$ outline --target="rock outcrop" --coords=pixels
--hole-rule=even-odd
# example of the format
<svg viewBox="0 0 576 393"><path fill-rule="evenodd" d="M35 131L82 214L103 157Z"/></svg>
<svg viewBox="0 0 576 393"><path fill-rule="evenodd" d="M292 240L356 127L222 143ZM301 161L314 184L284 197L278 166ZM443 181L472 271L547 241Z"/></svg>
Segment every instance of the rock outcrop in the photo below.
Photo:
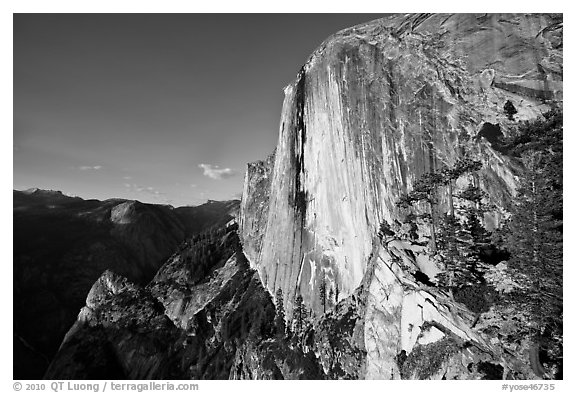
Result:
<svg viewBox="0 0 576 393"><path fill-rule="evenodd" d="M133 379L323 379L324 375L313 352L304 353L298 344L277 333L274 325L275 307L271 297L263 286L256 271L249 267L242 251L238 249L238 239L235 231L222 229L214 235L203 234L203 238L175 253L163 266L148 286L142 287L110 271L106 271L93 285L75 323L68 332L44 378L51 379L93 379L104 378ZM209 259L195 259L196 251L206 248L213 250ZM208 269L198 269L199 264L205 264Z"/></svg>
<svg viewBox="0 0 576 393"><path fill-rule="evenodd" d="M506 356L498 345L494 345L488 336L471 327L475 318L475 314L436 288L421 284L408 273L415 267L414 257L404 249L397 247L391 248L390 241L376 247L368 264L367 273L362 282L352 295L344 299L316 321L306 340L306 349L314 353L323 372L330 379L480 379L486 376L476 370L484 364L508 370L520 378L535 378L526 364L521 352L511 351Z"/></svg>
<svg viewBox="0 0 576 393"><path fill-rule="evenodd" d="M289 315L292 301L298 292L317 313L321 310L318 289L321 281L344 296L350 295L360 284L367 271L367 263L380 223L402 221L407 213L394 205L400 195L408 191L422 174L452 165L466 154L482 162L483 166L474 180L489 197L489 202L496 206L495 212L484 217L488 228L498 225L516 187L515 164L484 138L475 138L486 122L498 126L505 136L515 123L506 117L503 106L509 99L518 110L514 120L532 119L562 99L562 17L557 15L507 14L425 14L391 16L346 29L328 38L310 57L293 82L286 87L277 148L273 159L249 166L242 200L241 235L248 259L272 294L281 287ZM447 194L442 192L440 210L447 210ZM461 179L456 185L455 192L467 186L469 179Z"/></svg>

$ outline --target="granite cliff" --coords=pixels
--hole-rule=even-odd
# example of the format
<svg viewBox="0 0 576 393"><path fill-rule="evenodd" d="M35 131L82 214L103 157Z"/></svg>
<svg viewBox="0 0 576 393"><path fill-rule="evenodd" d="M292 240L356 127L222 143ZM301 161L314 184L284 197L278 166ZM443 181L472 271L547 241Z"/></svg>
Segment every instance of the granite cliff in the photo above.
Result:
<svg viewBox="0 0 576 393"><path fill-rule="evenodd" d="M341 31L328 38L310 57L293 82L286 87L276 153L265 161L249 165L242 201L240 232L247 257L272 294L281 287L288 310L297 292L317 313L321 308L317 293L321 279L343 296L349 296L359 285L367 273L368 261L381 222L402 223L407 213L395 205L400 195L409 190L422 174L450 166L465 154L482 162L483 166L475 180L497 209L485 217L486 227L493 228L500 223L516 187L515 164L497 149L487 129L506 135L518 120L531 120L562 100L562 17L553 15L511 14L421 14L391 16ZM511 121L502 108L509 100L519 111ZM442 193L440 210L447 211L447 194ZM467 185L467 181L459 181L455 192ZM420 228L421 241L428 235L425 228ZM422 269L435 270L430 264L422 262Z"/></svg>
<svg viewBox="0 0 576 393"><path fill-rule="evenodd" d="M452 192L459 193L472 183L480 188L493 209L481 219L488 230L497 228L507 213L516 190L520 165L503 152L498 140L514 131L517 121L530 120L562 104L562 16L555 15L509 14L423 14L390 16L341 31L328 38L307 60L292 83L286 87L277 148L267 160L248 165L241 210L240 234L248 260L272 295L281 288L288 319L292 318L295 298L299 295L318 317L328 305L330 319L339 312L341 299L357 298L350 309L356 319L344 336L359 355L353 372L344 372L334 354L335 342L328 343L324 353L333 357L322 364L327 375L363 378L474 378L470 370L501 367L497 377L532 378L534 372L522 366L529 343L516 344L511 360L495 336L481 334L472 313L417 278L420 273L433 282L441 269L430 248L430 232L426 225L419 225L415 234L407 235L408 212L395 204L401 195L411 190L419 176L449 168L465 156L482 163L482 168L473 175L455 182ZM402 365L414 364L414 353L426 362L433 358L424 355L427 345L444 345L446 339L467 343L450 349L437 363L444 366L431 373L402 370ZM400 237L383 241L376 237L381 223L389 224ZM450 210L447 189L439 193L439 213ZM454 359L450 355L471 356L470 346L487 358L483 360ZM469 364L468 370L455 371L446 364ZM517 111L512 117L503 109L509 100Z"/></svg>

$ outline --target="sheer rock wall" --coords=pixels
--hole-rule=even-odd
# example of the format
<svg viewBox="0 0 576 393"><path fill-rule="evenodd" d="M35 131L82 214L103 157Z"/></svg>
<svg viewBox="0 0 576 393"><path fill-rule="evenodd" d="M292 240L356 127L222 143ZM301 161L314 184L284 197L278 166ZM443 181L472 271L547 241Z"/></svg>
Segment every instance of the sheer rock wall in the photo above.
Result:
<svg viewBox="0 0 576 393"><path fill-rule="evenodd" d="M395 202L422 174L451 165L466 152L484 164L476 179L461 178L456 185L456 192L474 181L486 192L498 211L484 218L488 228L498 225L516 187L515 166L508 157L498 152L487 139L477 136L484 123L498 124L505 135L521 120L531 119L562 99L562 17L553 15L511 14L420 14L390 16L341 31L327 39L311 56L292 83L286 87L276 155L258 170L248 169L243 198L240 225L242 241L251 266L258 270L264 284L273 295L281 287L289 315L293 297L301 292L305 303L317 312L323 311L318 294L321 281L326 281L327 292L339 292L341 298L349 295L358 287L366 272L368 260L380 222L403 221L407 212L396 207ZM507 119L502 107L509 99L518 110L513 121ZM447 192L440 191L441 209L447 209ZM263 189L249 186L259 182Z"/></svg>

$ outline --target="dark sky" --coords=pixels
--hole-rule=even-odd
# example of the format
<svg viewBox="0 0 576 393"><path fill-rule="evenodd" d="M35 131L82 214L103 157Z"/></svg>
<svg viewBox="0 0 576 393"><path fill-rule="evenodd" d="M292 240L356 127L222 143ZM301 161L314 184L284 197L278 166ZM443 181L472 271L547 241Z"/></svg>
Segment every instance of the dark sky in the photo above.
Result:
<svg viewBox="0 0 576 393"><path fill-rule="evenodd" d="M282 88L291 81L312 51L329 35L341 29L379 17L379 14L277 14L273 15L257 14L15 14L14 22L14 189L35 187L58 190L86 198L102 199L119 197L178 206L201 203L207 199L228 200L241 192L246 163L266 157L276 145L283 94Z"/></svg>

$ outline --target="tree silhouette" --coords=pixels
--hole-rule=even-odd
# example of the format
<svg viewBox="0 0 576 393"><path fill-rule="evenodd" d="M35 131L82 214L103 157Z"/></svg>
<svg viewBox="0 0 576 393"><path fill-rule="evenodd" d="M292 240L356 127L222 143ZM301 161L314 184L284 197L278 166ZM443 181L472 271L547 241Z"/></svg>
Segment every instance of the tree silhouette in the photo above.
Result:
<svg viewBox="0 0 576 393"><path fill-rule="evenodd" d="M518 111L510 100L507 100L505 104L504 105L504 111L506 114L509 120L514 120L513 115L517 113Z"/></svg>
<svg viewBox="0 0 576 393"><path fill-rule="evenodd" d="M326 310L326 302L327 298L326 285L325 277L323 274L319 287L319 298L323 308L323 312L327 311Z"/></svg>
<svg viewBox="0 0 576 393"><path fill-rule="evenodd" d="M284 336L286 332L285 317L285 313L283 303L283 294L281 288L279 288L276 293L276 313L274 321L275 326L277 335Z"/></svg>
<svg viewBox="0 0 576 393"><path fill-rule="evenodd" d="M386 237L389 236L393 236L396 234L392 230L389 223L385 220L383 220L380 225L379 227L378 236L381 241Z"/></svg>
<svg viewBox="0 0 576 393"><path fill-rule="evenodd" d="M445 267L445 271L439 275L439 285L448 289L452 292L453 289L469 285L479 284L484 282L483 278L486 268L479 255L479 244L480 234L485 234L489 239L489 234L484 229L479 222L475 214L471 213L461 221L453 216L446 214L441 222L438 236L439 240L439 252L442 257Z"/></svg>
<svg viewBox="0 0 576 393"><path fill-rule="evenodd" d="M301 334L303 325L303 322L306 317L306 309L301 294L297 294L294 300L293 323L293 328L294 334L297 338Z"/></svg>
<svg viewBox="0 0 576 393"><path fill-rule="evenodd" d="M444 177L439 173L430 172L432 173L426 173L419 178L415 183L412 191L400 197L396 204L397 206L405 208L410 208L416 203L423 201L426 202L429 208L429 214L420 216L423 218L428 218L430 222L431 246L432 253L435 254L437 248L436 233L437 219L436 221L435 206L439 203L436 194L437 188L445 182Z"/></svg>
<svg viewBox="0 0 576 393"><path fill-rule="evenodd" d="M445 168L440 172L433 172L422 175L415 183L412 191L401 196L395 205L405 208L410 208L416 203L423 201L427 203L429 208L429 215L421 215L421 217L429 219L431 227L430 229L431 237L431 250L435 254L437 250L437 233L438 220L436 217L436 205L439 203L437 195L438 188L441 186L447 186L448 190L449 208L449 215L454 217L453 188L453 182L466 174L472 173L480 169L482 164L478 161L465 157L465 158L457 160L454 166Z"/></svg>

